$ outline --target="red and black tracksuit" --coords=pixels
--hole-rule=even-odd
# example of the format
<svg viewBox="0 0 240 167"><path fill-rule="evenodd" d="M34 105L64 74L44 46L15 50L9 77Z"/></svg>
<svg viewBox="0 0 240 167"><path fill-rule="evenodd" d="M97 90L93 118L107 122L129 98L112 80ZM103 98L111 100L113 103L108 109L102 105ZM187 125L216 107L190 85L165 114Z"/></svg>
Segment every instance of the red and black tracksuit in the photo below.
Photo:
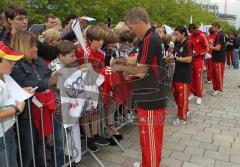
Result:
<svg viewBox="0 0 240 167"><path fill-rule="evenodd" d="M212 80L212 74L213 64L212 66L213 62L212 64L212 58L208 58L207 61L207 80L210 81ZM216 39L216 35L214 32L213 34L209 34L207 37L209 44L209 45L213 45L214 43L215 37ZM208 53L211 55L212 55L212 51L210 48Z"/></svg>
<svg viewBox="0 0 240 167"><path fill-rule="evenodd" d="M165 97L166 85L164 79L166 75L166 71L164 67L164 63L161 44L163 43L160 38L154 29L150 28L146 33L143 39L139 44L139 48L138 65L143 64L148 66L148 71L144 78L137 80L132 91L132 103L136 109L139 130L140 136L140 142L142 150L142 160L141 167L159 167L161 159L162 146L163 138L163 132L165 116L166 109L165 111L166 101Z"/></svg>
<svg viewBox="0 0 240 167"><path fill-rule="evenodd" d="M182 120L186 120L186 115L189 110L188 106L189 104L188 98L190 94L192 74L192 64L190 63L183 63L176 60L175 63L175 70L173 78L173 83L172 85L173 89L173 93L175 101L178 107L178 118ZM177 57L185 57L192 56L193 50L193 46L191 41L187 39L182 43L178 42L175 46L174 53Z"/></svg>
<svg viewBox="0 0 240 167"><path fill-rule="evenodd" d="M220 45L221 46L219 51L215 50L213 50L212 58L213 64L213 74L212 76L213 90L222 92L223 90L223 85L224 73L224 69L226 58L226 38L224 33L220 31L220 32L217 33L214 43L214 46Z"/></svg>
<svg viewBox="0 0 240 167"><path fill-rule="evenodd" d="M192 69L192 78L191 91L193 94L194 95L198 97L202 97L203 82L202 73L203 75L204 60L205 54L208 50L208 42L206 37L204 33L199 30L197 33L198 34L191 34L190 39L192 41L193 47L193 52Z"/></svg>

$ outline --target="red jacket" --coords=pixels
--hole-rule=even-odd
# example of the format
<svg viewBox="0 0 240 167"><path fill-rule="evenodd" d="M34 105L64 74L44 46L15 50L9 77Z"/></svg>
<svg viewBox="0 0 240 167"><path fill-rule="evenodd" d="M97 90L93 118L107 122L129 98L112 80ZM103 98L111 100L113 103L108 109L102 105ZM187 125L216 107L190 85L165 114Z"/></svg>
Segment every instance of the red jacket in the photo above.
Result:
<svg viewBox="0 0 240 167"><path fill-rule="evenodd" d="M88 58L89 63L91 63L93 67L93 69L97 72L101 74L103 74L104 70L104 62L105 56L104 52L100 49L97 51L92 50L89 46L88 44L86 47L88 52L89 60ZM76 56L78 61L79 61L81 65L82 64L84 63L84 50L81 48L82 49L78 49L77 52Z"/></svg>
<svg viewBox="0 0 240 167"><path fill-rule="evenodd" d="M214 41L216 37L216 35L218 34L214 33L207 36L207 37L209 44L210 45L214 45ZM209 49L209 54L213 55L212 54L212 49Z"/></svg>
<svg viewBox="0 0 240 167"><path fill-rule="evenodd" d="M209 46L208 41L205 34L201 31L199 30L197 34L195 35L191 34L190 39L192 41L193 47L194 52L195 50L195 55L193 56L193 60L205 59L204 58L205 55L200 55L200 54L209 50Z"/></svg>

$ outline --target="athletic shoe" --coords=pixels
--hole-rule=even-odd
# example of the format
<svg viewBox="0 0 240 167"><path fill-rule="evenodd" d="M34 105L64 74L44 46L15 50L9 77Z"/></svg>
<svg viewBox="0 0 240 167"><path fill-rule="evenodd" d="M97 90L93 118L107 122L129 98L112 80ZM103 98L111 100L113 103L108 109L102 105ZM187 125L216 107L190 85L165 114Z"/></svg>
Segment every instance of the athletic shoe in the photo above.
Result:
<svg viewBox="0 0 240 167"><path fill-rule="evenodd" d="M192 94L188 97L188 99L189 101L194 99L195 97L196 99L196 96Z"/></svg>
<svg viewBox="0 0 240 167"><path fill-rule="evenodd" d="M217 90L218 91L215 91L210 95L215 96L222 96L224 94L222 92Z"/></svg>
<svg viewBox="0 0 240 167"><path fill-rule="evenodd" d="M196 100L197 105L200 105L202 102L202 98L198 97L197 98L197 102Z"/></svg>
<svg viewBox="0 0 240 167"><path fill-rule="evenodd" d="M106 146L110 144L110 142L103 137L99 136L95 137L97 138L94 138L93 142L94 140L94 144L102 146Z"/></svg>
<svg viewBox="0 0 240 167"><path fill-rule="evenodd" d="M100 150L96 144L95 144L93 140L91 140L87 142L88 149L93 152L96 152Z"/></svg>
<svg viewBox="0 0 240 167"><path fill-rule="evenodd" d="M209 89L208 91L207 89L207 93L211 95L214 91L215 92L216 91L212 89Z"/></svg>
<svg viewBox="0 0 240 167"><path fill-rule="evenodd" d="M219 96L222 96L223 94L223 92L221 91L217 91Z"/></svg>
<svg viewBox="0 0 240 167"><path fill-rule="evenodd" d="M186 120L180 120L178 117L172 121L172 125L176 126L185 125L187 123Z"/></svg>
<svg viewBox="0 0 240 167"><path fill-rule="evenodd" d="M135 162L133 166L134 167L141 167L141 163L137 162Z"/></svg>

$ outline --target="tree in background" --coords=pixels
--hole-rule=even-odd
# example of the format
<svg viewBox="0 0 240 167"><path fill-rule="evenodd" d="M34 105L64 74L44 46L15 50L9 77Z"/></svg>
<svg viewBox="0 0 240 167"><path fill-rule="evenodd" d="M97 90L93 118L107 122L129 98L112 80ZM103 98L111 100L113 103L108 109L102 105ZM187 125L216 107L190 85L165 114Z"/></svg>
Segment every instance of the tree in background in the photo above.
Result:
<svg viewBox="0 0 240 167"><path fill-rule="evenodd" d="M67 0L1 0L0 5L2 8L6 7L9 3L14 3L22 5L26 7L28 11L29 15L30 23L37 23L42 22L45 15L49 13L52 13L64 20L65 16L71 13L74 13L80 16L82 15L86 15L97 19L98 22L106 22L109 15L113 20L113 24L124 19L124 17L128 10L136 6L141 6L145 8L148 12L150 16L151 20L159 24L167 24L174 27L178 25L188 25L190 20L191 15L193 18L193 22L198 25L203 24L210 24L220 20L215 16L206 10L202 9L194 4L191 0L126 0L71 0L73 1ZM236 31L235 27L231 26L226 22L222 22L224 32Z"/></svg>

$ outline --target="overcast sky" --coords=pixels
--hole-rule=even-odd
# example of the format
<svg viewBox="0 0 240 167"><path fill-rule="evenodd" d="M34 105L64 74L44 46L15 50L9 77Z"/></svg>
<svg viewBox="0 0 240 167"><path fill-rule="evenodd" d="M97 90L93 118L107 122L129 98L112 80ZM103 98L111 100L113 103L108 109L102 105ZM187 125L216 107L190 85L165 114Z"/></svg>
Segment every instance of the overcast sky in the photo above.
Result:
<svg viewBox="0 0 240 167"><path fill-rule="evenodd" d="M227 14L232 14L237 15L237 26L240 27L240 0L226 0L228 1L227 10ZM224 8L225 0L211 0L211 2L219 4L219 11L220 13L224 13Z"/></svg>

